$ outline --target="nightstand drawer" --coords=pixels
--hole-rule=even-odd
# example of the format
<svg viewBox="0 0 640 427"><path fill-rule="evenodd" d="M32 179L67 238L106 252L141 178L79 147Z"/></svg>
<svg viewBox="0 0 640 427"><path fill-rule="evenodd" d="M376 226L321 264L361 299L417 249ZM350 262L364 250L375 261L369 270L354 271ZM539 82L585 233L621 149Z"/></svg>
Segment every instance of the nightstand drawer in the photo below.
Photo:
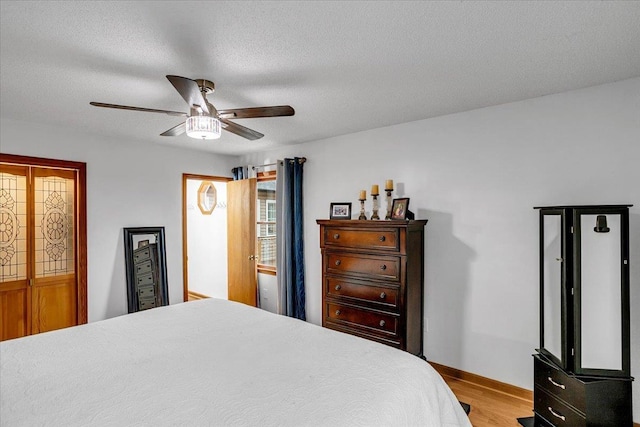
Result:
<svg viewBox="0 0 640 427"><path fill-rule="evenodd" d="M396 282L400 280L400 258L391 256L376 256L352 254L344 252L331 252L326 255L326 273L342 274L347 275L387 280Z"/></svg>
<svg viewBox="0 0 640 427"><path fill-rule="evenodd" d="M329 246L335 246L349 248L370 249L399 251L399 232L398 228L378 229L374 230L370 229L366 229L358 230L334 227L326 227L324 230L324 243Z"/></svg>
<svg viewBox="0 0 640 427"><path fill-rule="evenodd" d="M586 426L586 418L578 412L573 409L556 397L544 392L537 384L534 388L534 412L555 426L579 427Z"/></svg>
<svg viewBox="0 0 640 427"><path fill-rule="evenodd" d="M396 336L398 332L398 317L391 314L380 313L352 306L333 303L328 303L326 307L326 314L327 320L337 323L347 324L353 327L363 328L372 331L382 332L388 335Z"/></svg>
<svg viewBox="0 0 640 427"><path fill-rule="evenodd" d="M363 302L367 302L387 308L397 308L399 296L399 286L380 286L372 285L372 282L362 282L333 277L326 277L325 289L326 295L335 298L343 298Z"/></svg>
<svg viewBox="0 0 640 427"><path fill-rule="evenodd" d="M569 376L561 370L549 365L539 358L534 356L534 381L536 385L548 393L561 399L566 402L570 402L577 409L582 412L586 411L585 398L585 387L584 383L577 379Z"/></svg>

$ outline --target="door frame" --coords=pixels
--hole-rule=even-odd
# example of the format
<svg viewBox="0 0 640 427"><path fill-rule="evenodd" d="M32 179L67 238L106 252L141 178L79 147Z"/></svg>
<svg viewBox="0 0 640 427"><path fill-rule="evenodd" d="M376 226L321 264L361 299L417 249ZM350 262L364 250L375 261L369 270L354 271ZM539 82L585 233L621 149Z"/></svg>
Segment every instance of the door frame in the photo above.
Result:
<svg viewBox="0 0 640 427"><path fill-rule="evenodd" d="M189 301L188 279L188 256L187 213L187 181L190 179L194 180L227 182L232 181L232 177L227 177L207 175L183 173L182 176L182 248L183 258L182 262L183 268L183 301L185 302Z"/></svg>
<svg viewBox="0 0 640 427"><path fill-rule="evenodd" d="M72 170L76 171L77 175L76 194L77 198L76 207L77 212L75 225L76 231L76 243L77 249L75 258L76 276L76 282L77 286L76 291L77 304L76 313L77 324L84 324L88 323L87 292L87 222L86 218L87 214L86 199L86 163L80 162L25 156L0 153L0 163L12 164L26 166L43 167Z"/></svg>

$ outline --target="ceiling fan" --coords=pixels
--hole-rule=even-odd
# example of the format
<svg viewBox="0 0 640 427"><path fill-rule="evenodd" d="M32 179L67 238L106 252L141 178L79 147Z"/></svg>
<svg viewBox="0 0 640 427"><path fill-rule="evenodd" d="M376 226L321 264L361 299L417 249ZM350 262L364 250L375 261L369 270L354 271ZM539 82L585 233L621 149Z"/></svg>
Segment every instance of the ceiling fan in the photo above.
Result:
<svg viewBox="0 0 640 427"><path fill-rule="evenodd" d="M296 111L289 105L218 110L207 100L207 95L213 93L215 89L214 83L208 80L202 79L193 80L188 78L167 74L167 78L191 108L189 113L94 102L89 103L94 106L127 110L160 113L172 116L186 117L185 121L160 134L162 136L177 136L186 132L188 136L199 139L215 139L220 137L221 128L225 130L250 140L256 140L263 137L263 134L233 122L228 119L254 118L286 116L292 116Z"/></svg>

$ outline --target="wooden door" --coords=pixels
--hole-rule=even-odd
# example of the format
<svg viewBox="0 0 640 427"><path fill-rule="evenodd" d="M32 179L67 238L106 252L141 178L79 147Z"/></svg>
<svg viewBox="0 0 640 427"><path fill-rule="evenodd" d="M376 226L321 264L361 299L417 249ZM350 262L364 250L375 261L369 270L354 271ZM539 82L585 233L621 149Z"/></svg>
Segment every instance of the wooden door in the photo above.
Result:
<svg viewBox="0 0 640 427"><path fill-rule="evenodd" d="M71 326L86 322L86 223L84 219L85 208L78 209L84 199L84 163L80 174L79 170L0 163L0 341Z"/></svg>
<svg viewBox="0 0 640 427"><path fill-rule="evenodd" d="M0 340L22 337L31 333L31 308L32 294L30 284L31 273L29 252L31 248L31 243L28 211L29 207L26 196L29 168L21 165L10 165L0 164L0 307L1 311L0 320Z"/></svg>
<svg viewBox="0 0 640 427"><path fill-rule="evenodd" d="M257 275L256 216L257 182L255 178L231 181L227 184L227 204L228 278L228 300L240 302L253 306L257 306Z"/></svg>

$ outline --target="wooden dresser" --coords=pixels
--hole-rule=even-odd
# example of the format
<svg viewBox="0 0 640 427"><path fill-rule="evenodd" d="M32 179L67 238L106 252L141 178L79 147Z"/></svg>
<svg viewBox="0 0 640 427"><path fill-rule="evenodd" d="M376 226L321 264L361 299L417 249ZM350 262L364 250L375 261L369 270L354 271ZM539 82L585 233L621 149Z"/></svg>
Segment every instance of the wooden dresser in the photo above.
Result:
<svg viewBox="0 0 640 427"><path fill-rule="evenodd" d="M137 300L136 311L152 308L162 305L160 295L158 281L158 265L156 244L150 244L133 250L134 272L134 276Z"/></svg>
<svg viewBox="0 0 640 427"><path fill-rule="evenodd" d="M322 257L323 309L323 326L383 343L402 349L423 358L424 280L424 230L427 220L316 220L320 227L320 241Z"/></svg>

